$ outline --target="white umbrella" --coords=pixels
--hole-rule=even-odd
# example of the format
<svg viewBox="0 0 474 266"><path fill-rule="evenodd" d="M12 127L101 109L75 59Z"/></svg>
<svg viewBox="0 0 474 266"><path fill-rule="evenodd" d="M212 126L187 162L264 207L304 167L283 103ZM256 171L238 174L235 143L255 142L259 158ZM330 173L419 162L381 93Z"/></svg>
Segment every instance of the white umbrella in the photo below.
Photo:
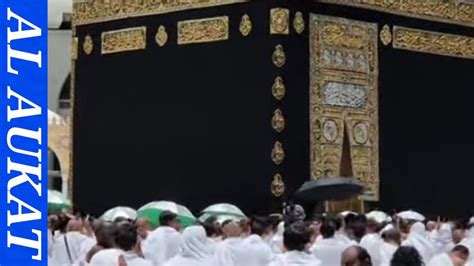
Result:
<svg viewBox="0 0 474 266"><path fill-rule="evenodd" d="M215 215L211 213L204 213L197 219L201 222L205 222L208 218L213 217L215 217L217 222L217 223L221 224L226 221L229 220L236 221L236 222L240 221L246 217L241 216L231 215L227 215L223 214L219 215L220 214Z"/></svg>
<svg viewBox="0 0 474 266"><path fill-rule="evenodd" d="M425 217L421 214L415 211L409 210L407 211L403 211L397 214L397 216L403 219L408 220L412 220L421 222L425 220Z"/></svg>
<svg viewBox="0 0 474 266"><path fill-rule="evenodd" d="M391 217L384 212L380 211L372 211L368 213L367 212L366 216L368 219L372 219L376 221L378 223L390 222L391 221Z"/></svg>
<svg viewBox="0 0 474 266"><path fill-rule="evenodd" d="M137 211L129 207L120 206L107 210L101 217L101 219L108 221L113 221L117 218L122 217L128 219L135 220L137 216Z"/></svg>
<svg viewBox="0 0 474 266"><path fill-rule="evenodd" d="M214 204L209 206L202 211L202 213L211 213L217 215L230 215L235 216L246 217L244 213L236 206L231 204L223 203L219 203L221 204Z"/></svg>
<svg viewBox="0 0 474 266"><path fill-rule="evenodd" d="M345 217L350 214L357 215L357 214L356 212L348 211L342 211L344 212L340 212L339 215L343 217Z"/></svg>
<svg viewBox="0 0 474 266"><path fill-rule="evenodd" d="M60 192L55 190L48 190L48 209L51 211L59 211L63 209L69 208L71 205L70 201Z"/></svg>

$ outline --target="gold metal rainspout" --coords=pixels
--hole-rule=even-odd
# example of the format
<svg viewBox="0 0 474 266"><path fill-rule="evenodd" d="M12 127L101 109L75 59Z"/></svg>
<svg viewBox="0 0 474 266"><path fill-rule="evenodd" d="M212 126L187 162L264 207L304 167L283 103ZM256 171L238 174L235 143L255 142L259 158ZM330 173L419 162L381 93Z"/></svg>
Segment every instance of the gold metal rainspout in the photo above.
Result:
<svg viewBox="0 0 474 266"><path fill-rule="evenodd" d="M157 44L161 47L162 47L167 43L168 39L168 35L164 26L162 24L158 29L156 34L155 36L155 40Z"/></svg>
<svg viewBox="0 0 474 266"><path fill-rule="evenodd" d="M285 119L281 110L280 109L276 109L272 118L271 125L272 123L272 128L279 133L283 131L285 127Z"/></svg>
<svg viewBox="0 0 474 266"><path fill-rule="evenodd" d="M136 27L132 28L129 28L111 31L105 32L102 33L102 54L109 54L122 52L129 51L142 50L146 48L146 27Z"/></svg>
<svg viewBox="0 0 474 266"><path fill-rule="evenodd" d="M388 25L384 25L380 33L380 38L382 43L386 46L392 42L392 36L390 28Z"/></svg>
<svg viewBox="0 0 474 266"><path fill-rule="evenodd" d="M239 24L239 29L242 35L244 36L248 36L250 33L252 29L252 23L249 16L246 14L244 14L241 19L240 26Z"/></svg>
<svg viewBox="0 0 474 266"><path fill-rule="evenodd" d="M474 5L458 1L436 0L316 0L314 1L334 4L338 4L363 8L400 15L435 21L462 25L472 27L474 27Z"/></svg>
<svg viewBox="0 0 474 266"><path fill-rule="evenodd" d="M279 165L284 161L285 157L285 151L284 151L282 143L281 143L278 141L276 141L273 148L271 155L273 162L277 165Z"/></svg>
<svg viewBox="0 0 474 266"><path fill-rule="evenodd" d="M393 31L393 42L392 44L394 48L426 53L450 56L470 59L474 59L474 38L464 36L448 34L402 27L394 26Z"/></svg>
<svg viewBox="0 0 474 266"><path fill-rule="evenodd" d="M85 54L90 55L92 53L94 46L93 41L90 35L87 35L84 40L83 45L83 49L85 53Z"/></svg>
<svg viewBox="0 0 474 266"><path fill-rule="evenodd" d="M286 55L284 51L284 49L282 45L277 45L275 48L275 49L272 56L272 60L275 66L279 68L283 67L285 65L286 61Z"/></svg>
<svg viewBox="0 0 474 266"><path fill-rule="evenodd" d="M289 34L289 10L284 8L274 8L270 10L270 33L273 34L285 34L285 35Z"/></svg>
<svg viewBox="0 0 474 266"><path fill-rule="evenodd" d="M271 190L272 194L276 197L280 197L284 194L285 190L285 185L283 181L283 176L282 178L281 174L277 173L273 178L273 180L271 184Z"/></svg>
<svg viewBox="0 0 474 266"><path fill-rule="evenodd" d="M220 17L216 17L193 20L189 20L183 21L178 22L178 45L197 43L213 42L218 41L227 40L229 37L229 20L228 16L222 16Z"/></svg>
<svg viewBox="0 0 474 266"><path fill-rule="evenodd" d="M286 92L286 88L284 84L283 80L279 75L275 80L273 85L272 88L272 94L274 97L274 98L278 100L282 100L285 96Z"/></svg>
<svg viewBox="0 0 474 266"><path fill-rule="evenodd" d="M199 8L203 8L238 3L246 2L249 0L162 0L142 0L138 1L134 0L129 0L125 1L121 0L89 0L85 1L81 0L76 0L73 5L73 25L81 25L129 18L134 17L154 15Z"/></svg>
<svg viewBox="0 0 474 266"><path fill-rule="evenodd" d="M302 12L299 12L299 11L295 13L295 16L293 22L293 26L296 32L299 34L303 33L303 32L305 28L305 23L304 18Z"/></svg>

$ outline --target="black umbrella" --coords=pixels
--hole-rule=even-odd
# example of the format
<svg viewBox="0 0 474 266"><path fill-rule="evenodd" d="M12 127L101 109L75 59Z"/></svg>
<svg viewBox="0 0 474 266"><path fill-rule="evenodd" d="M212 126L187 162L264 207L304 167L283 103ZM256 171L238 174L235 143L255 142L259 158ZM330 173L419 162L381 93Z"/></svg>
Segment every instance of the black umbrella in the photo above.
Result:
<svg viewBox="0 0 474 266"><path fill-rule="evenodd" d="M307 181L298 189L294 195L294 199L309 202L320 202L330 200L345 200L361 194L363 190L363 186L354 178L340 177L326 177L315 180Z"/></svg>

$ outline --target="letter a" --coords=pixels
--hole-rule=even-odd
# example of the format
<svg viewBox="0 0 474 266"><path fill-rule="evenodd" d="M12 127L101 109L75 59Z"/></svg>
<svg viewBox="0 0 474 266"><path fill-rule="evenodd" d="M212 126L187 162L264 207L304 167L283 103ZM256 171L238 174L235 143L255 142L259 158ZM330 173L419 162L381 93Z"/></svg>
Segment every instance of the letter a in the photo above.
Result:
<svg viewBox="0 0 474 266"><path fill-rule="evenodd" d="M30 116L39 115L41 114L41 107L25 98L21 95L15 92L8 85L7 90L7 97L9 100L11 96L15 97L18 100L17 103L18 108L13 110L11 109L10 105L8 105L7 110L7 121L9 122L13 119L17 118ZM24 104L31 106L31 108L23 108Z"/></svg>
<svg viewBox="0 0 474 266"><path fill-rule="evenodd" d="M15 40L36 37L42 36L41 28L24 19L13 12L8 7L7 12L7 18L9 22L12 17L17 20L17 31L11 31L10 27L8 27L7 34L8 47L7 51L7 55L8 73L10 73L18 75L18 71L12 68L11 63L11 59L14 58L37 63L38 67L41 68L41 60L42 54L39 50L37 54L35 54L17 50L11 48L10 43ZM23 24L31 28L27 30L23 30Z"/></svg>

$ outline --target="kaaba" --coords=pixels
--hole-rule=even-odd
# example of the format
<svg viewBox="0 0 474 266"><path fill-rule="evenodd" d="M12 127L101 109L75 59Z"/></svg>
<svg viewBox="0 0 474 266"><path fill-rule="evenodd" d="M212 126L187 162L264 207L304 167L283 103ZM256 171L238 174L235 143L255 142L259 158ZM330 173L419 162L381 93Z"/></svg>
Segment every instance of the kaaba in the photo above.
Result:
<svg viewBox="0 0 474 266"><path fill-rule="evenodd" d="M73 104L71 189L74 205L96 215L111 207L123 205L137 208L151 200L172 200L189 207L196 212L213 203L226 202L235 204L248 213L267 213L278 210L305 181L325 177L352 177L364 184L365 191L361 199L389 212L411 208L430 215L461 216L474 210L468 198L472 189L471 156L474 146L471 105L474 97L474 4L467 1L359 0L271 0L89 0L74 2L72 96Z"/></svg>

